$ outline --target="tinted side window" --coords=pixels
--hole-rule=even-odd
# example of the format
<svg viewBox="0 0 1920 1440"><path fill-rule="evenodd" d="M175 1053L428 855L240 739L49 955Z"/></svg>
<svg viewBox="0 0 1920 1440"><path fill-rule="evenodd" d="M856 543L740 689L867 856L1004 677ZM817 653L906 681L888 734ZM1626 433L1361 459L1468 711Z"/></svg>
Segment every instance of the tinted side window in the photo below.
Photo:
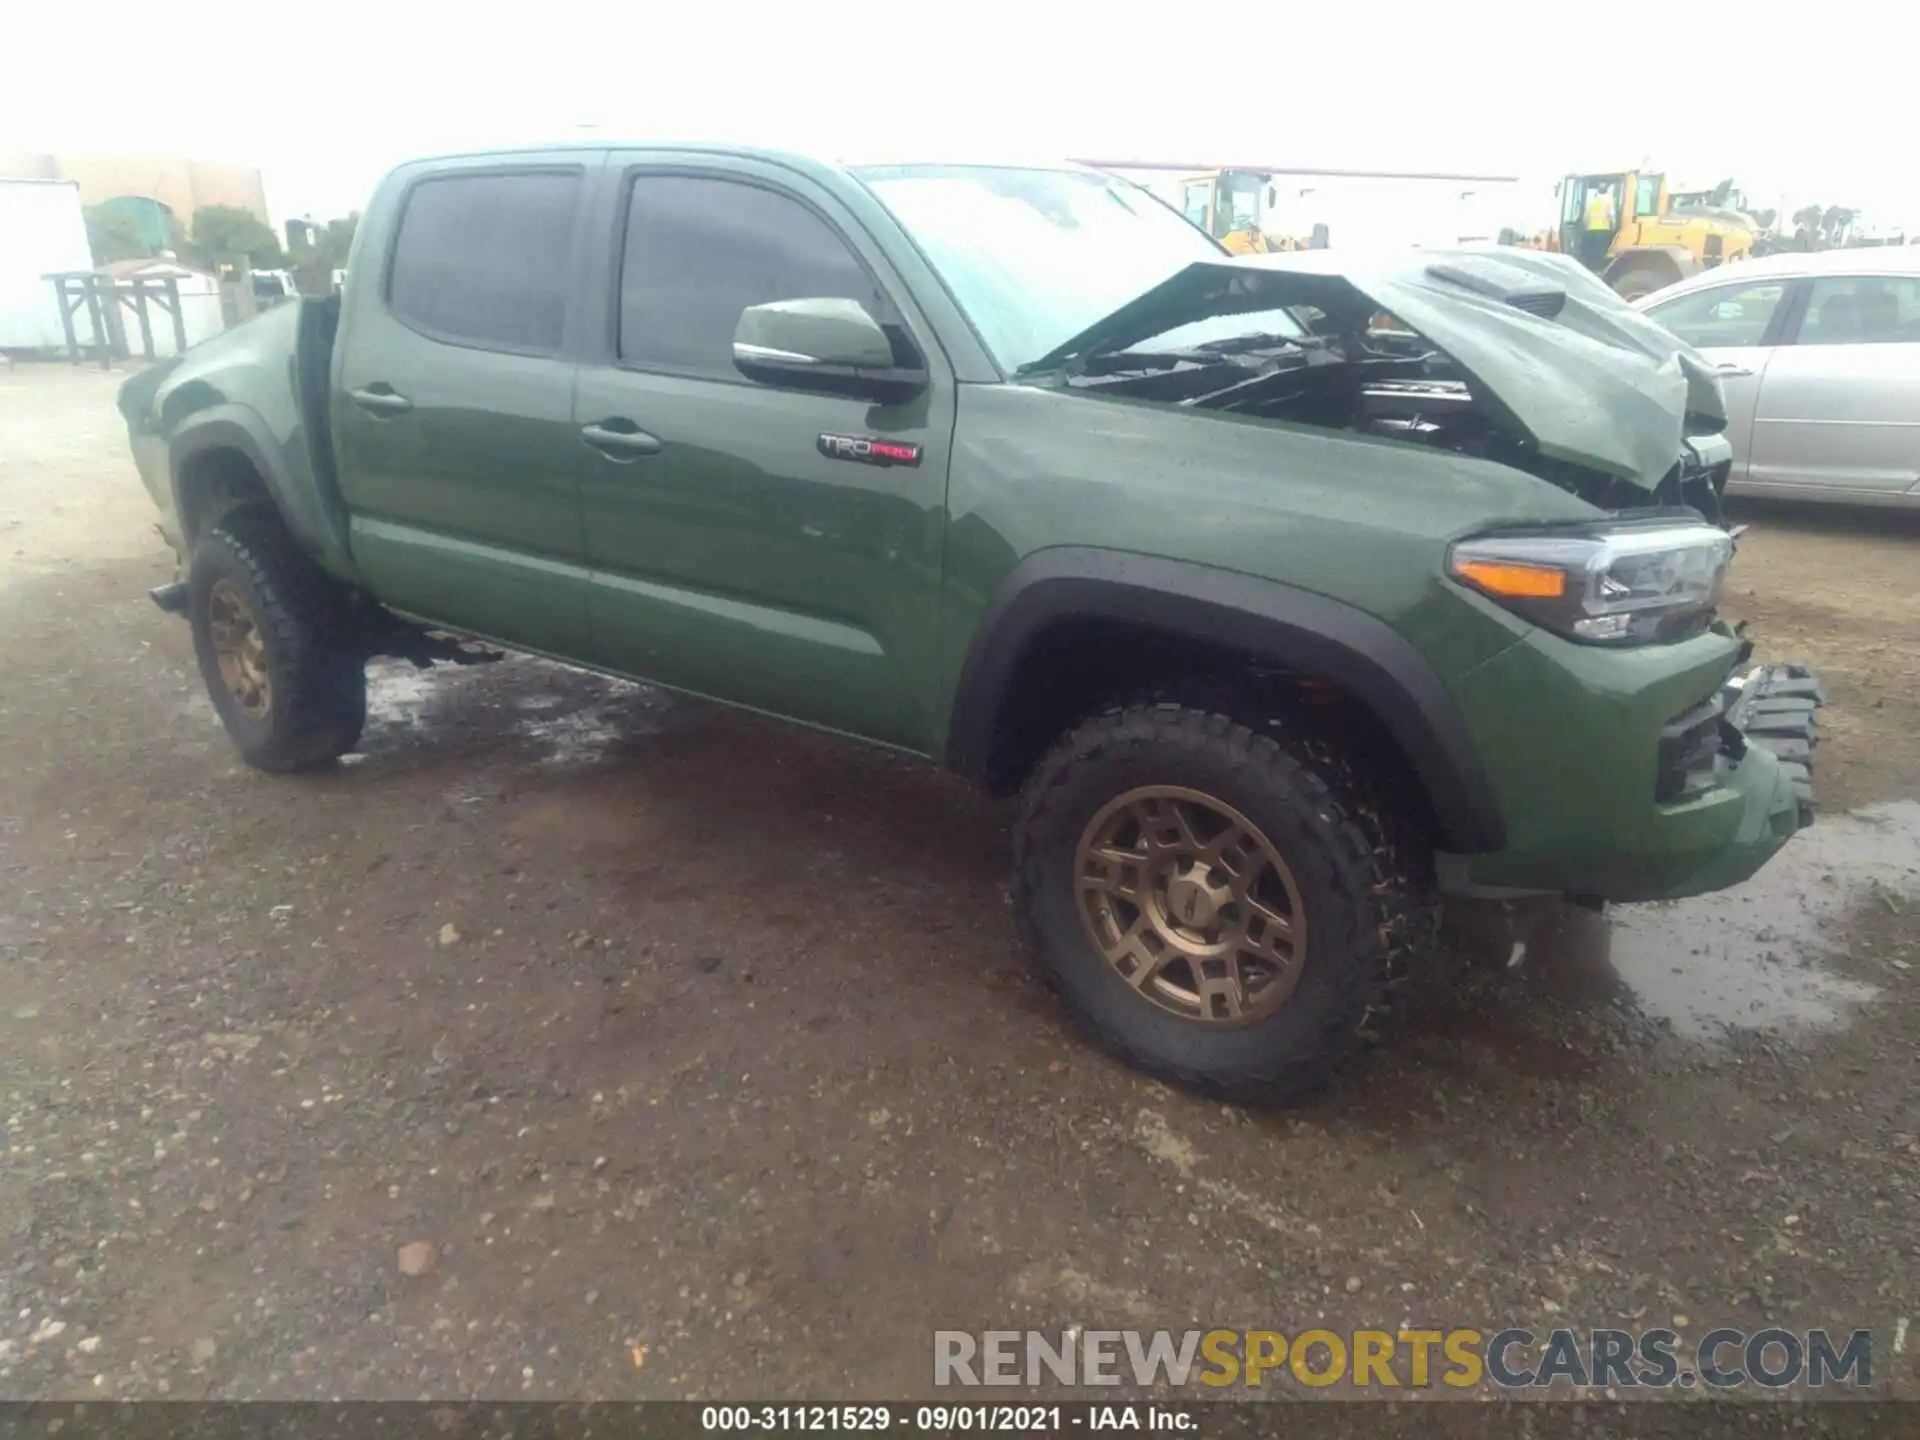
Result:
<svg viewBox="0 0 1920 1440"><path fill-rule="evenodd" d="M1875 344L1920 342L1920 279L1908 276L1867 276L1825 277L1811 281L1807 310L1795 342L1802 345L1827 344Z"/></svg>
<svg viewBox="0 0 1920 1440"><path fill-rule="evenodd" d="M408 192L389 278L389 306L397 317L434 336L485 347L540 353L556 352L561 342L580 174L544 173L442 177L424 181Z"/></svg>
<svg viewBox="0 0 1920 1440"><path fill-rule="evenodd" d="M884 324L890 315L875 284L844 242L822 219L798 201L752 184L702 177L661 175L639 177L632 188L623 258L618 345L620 358L638 365L737 378L731 344L742 310L753 305L802 297L855 299Z"/></svg>
<svg viewBox="0 0 1920 1440"><path fill-rule="evenodd" d="M1744 286L1728 285L1694 292L1648 308L1648 315L1680 339L1698 348L1759 346L1785 293L1785 283L1777 280Z"/></svg>

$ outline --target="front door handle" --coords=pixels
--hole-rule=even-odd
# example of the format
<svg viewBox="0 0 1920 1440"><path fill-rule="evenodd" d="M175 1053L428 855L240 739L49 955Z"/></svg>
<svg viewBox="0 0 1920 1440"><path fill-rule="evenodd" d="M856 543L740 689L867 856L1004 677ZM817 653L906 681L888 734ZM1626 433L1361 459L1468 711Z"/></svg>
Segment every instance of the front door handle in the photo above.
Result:
<svg viewBox="0 0 1920 1440"><path fill-rule="evenodd" d="M364 410L377 416L390 416L406 413L413 408L410 400L382 384L375 387L349 390L349 398Z"/></svg>
<svg viewBox="0 0 1920 1440"><path fill-rule="evenodd" d="M631 421L610 420L582 426L581 434L587 444L616 460L627 460L659 453L663 445L658 438L633 426Z"/></svg>
<svg viewBox="0 0 1920 1440"><path fill-rule="evenodd" d="M1755 372L1746 366L1733 362L1723 362L1715 366L1717 374L1722 377L1731 378L1751 377Z"/></svg>

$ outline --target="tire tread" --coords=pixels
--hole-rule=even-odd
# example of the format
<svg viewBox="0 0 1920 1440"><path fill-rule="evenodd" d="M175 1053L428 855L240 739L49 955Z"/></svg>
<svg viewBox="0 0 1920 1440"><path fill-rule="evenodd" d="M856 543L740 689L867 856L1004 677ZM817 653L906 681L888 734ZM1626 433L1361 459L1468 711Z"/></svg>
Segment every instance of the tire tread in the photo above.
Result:
<svg viewBox="0 0 1920 1440"><path fill-rule="evenodd" d="M1042 973L1085 1031L1125 1062L1194 1089L1232 1099L1295 1101L1324 1087L1385 1019L1405 1008L1409 984L1437 935L1438 913L1429 854L1388 798L1372 793L1361 770L1331 742L1298 734L1263 734L1220 711L1158 701L1114 706L1065 733L1035 767L1023 792L1013 833L1014 904L1023 940L1041 959ZM1357 943L1341 969L1338 997L1308 1042L1229 1075L1195 1070L1147 1053L1096 1020L1052 974L1048 950L1032 918L1041 874L1035 839L1050 832L1051 813L1062 801L1069 783L1084 767L1118 754L1151 750L1174 756L1204 747L1224 756L1233 770L1246 772L1246 786L1292 800L1332 861L1328 868L1342 900L1366 910Z"/></svg>
<svg viewBox="0 0 1920 1440"><path fill-rule="evenodd" d="M348 640L345 610L339 591L309 558L295 550L275 516L244 510L226 516L201 539L200 547L242 573L259 602L259 620L282 657L274 683L291 687L288 695L275 697L275 712L288 720L284 734L277 728L262 745L241 748L251 765L277 774L307 770L329 763L358 743L366 715L364 659Z"/></svg>

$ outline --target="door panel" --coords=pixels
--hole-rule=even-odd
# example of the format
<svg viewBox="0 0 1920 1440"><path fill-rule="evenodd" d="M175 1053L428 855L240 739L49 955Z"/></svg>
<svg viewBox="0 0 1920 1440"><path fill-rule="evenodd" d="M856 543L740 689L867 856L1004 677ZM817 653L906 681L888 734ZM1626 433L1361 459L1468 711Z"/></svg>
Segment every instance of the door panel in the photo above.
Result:
<svg viewBox="0 0 1920 1440"><path fill-rule="evenodd" d="M1763 380L1775 350L1764 346L1707 347L1700 352L1715 368L1721 382L1727 418L1726 436L1733 449L1731 478L1737 481L1748 477L1753 438L1753 427Z"/></svg>
<svg viewBox="0 0 1920 1440"><path fill-rule="evenodd" d="M389 418L368 414L345 395L335 405L341 488L351 513L354 555L375 592L396 608L510 642L563 653L585 643L584 550L572 453L579 443L572 417L573 366L558 360L493 354L444 346L394 326L382 343L359 343L345 368L352 389L383 383L412 403L410 410Z"/></svg>
<svg viewBox="0 0 1920 1440"><path fill-rule="evenodd" d="M627 351L581 369L574 411L576 426L643 432L660 443L653 453L618 456L575 441L591 579L588 608L597 663L685 689L921 751L934 731L923 686L937 626L942 534L954 391L942 362L906 331L907 321L871 274L872 255L856 249L851 223L831 216L830 199L772 185L747 161L741 169L692 176L636 168L612 212L635 220L620 249L626 270L615 343ZM731 366L731 335L740 307L808 294L842 294L870 306L932 369L928 389L900 405L750 383ZM828 457L823 435L881 438L917 448L918 463L881 466Z"/></svg>
<svg viewBox="0 0 1920 1440"><path fill-rule="evenodd" d="M587 642L584 550L573 452L579 444L572 413L575 364L564 352L564 335L590 187L581 164L502 170L497 161L486 171L453 166L395 182L405 193L372 213L400 216L381 233L363 236L358 263L374 267L391 254L382 283L352 288L335 367L331 405L340 489L352 516L353 555L372 588L393 608L507 642L563 654L578 653Z"/></svg>
<svg viewBox="0 0 1920 1440"><path fill-rule="evenodd" d="M1717 368L1723 389L1728 422L1725 433L1733 449L1732 480L1739 481L1748 476L1753 442L1753 427L1763 380L1785 328L1791 321L1797 296L1794 281L1765 277L1744 282L1736 278L1658 301L1646 307L1647 314L1681 340L1695 347Z"/></svg>
<svg viewBox="0 0 1920 1440"><path fill-rule="evenodd" d="M1873 491L1904 492L1920 486L1920 344L1782 346L1767 369L1755 425L1751 479L1758 483L1820 486Z"/></svg>
<svg viewBox="0 0 1920 1440"><path fill-rule="evenodd" d="M732 383L604 369L583 372L576 411L582 423L625 417L662 441L659 454L623 464L581 446L583 499L592 572L589 602L595 652L602 664L698 692L901 745L920 743L926 721L909 682L936 618L941 522L951 409L923 397L911 405L881 408L859 401ZM821 434L861 435L921 446L921 465L880 467L828 459L819 448Z"/></svg>

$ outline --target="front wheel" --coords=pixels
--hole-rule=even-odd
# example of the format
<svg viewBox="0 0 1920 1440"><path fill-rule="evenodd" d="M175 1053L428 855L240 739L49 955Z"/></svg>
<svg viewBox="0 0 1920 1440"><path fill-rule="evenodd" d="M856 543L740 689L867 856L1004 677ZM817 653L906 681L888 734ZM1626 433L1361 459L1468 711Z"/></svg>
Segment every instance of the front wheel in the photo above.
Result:
<svg viewBox="0 0 1920 1440"><path fill-rule="evenodd" d="M1257 733L1221 715L1163 703L1133 706L1088 720L1064 738L1037 768L1026 790L1015 835L1015 896L1022 926L1048 979L1077 1019L1104 1045L1143 1069L1208 1092L1244 1098L1294 1099L1324 1085L1367 1032L1434 927L1430 866L1424 849L1387 840L1404 827L1387 824L1353 768L1321 747Z"/></svg>
<svg viewBox="0 0 1920 1440"><path fill-rule="evenodd" d="M1631 302L1652 294L1675 282L1679 277L1677 271L1667 266L1637 265L1622 271L1612 279L1611 285L1624 301Z"/></svg>
<svg viewBox="0 0 1920 1440"><path fill-rule="evenodd" d="M273 773L310 769L332 761L356 745L367 717L364 657L351 642L339 598L330 581L269 521L241 512L206 533L195 549L188 576L188 610L199 667L211 698L232 740L250 764Z"/></svg>

